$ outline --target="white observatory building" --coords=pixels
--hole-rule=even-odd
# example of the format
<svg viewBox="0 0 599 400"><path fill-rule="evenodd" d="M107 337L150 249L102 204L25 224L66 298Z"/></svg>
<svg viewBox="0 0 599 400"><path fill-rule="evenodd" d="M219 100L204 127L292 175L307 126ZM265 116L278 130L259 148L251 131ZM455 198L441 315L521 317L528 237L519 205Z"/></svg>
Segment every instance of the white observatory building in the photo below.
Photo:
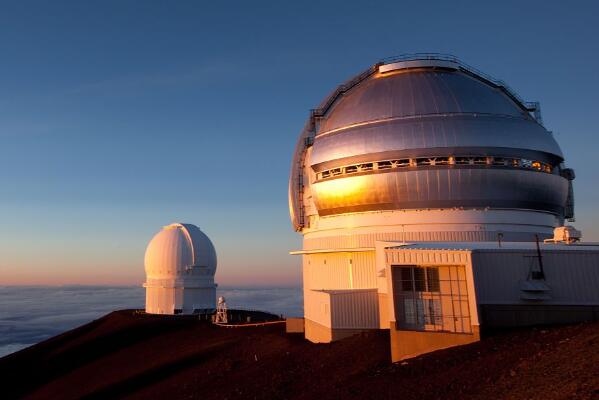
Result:
<svg viewBox="0 0 599 400"><path fill-rule="evenodd" d="M217 263L216 251L211 241L197 226L191 224L175 223L164 227L152 238L145 252L146 292L146 312L153 314L188 314L214 310L216 306L216 286L214 279Z"/></svg>
<svg viewBox="0 0 599 400"><path fill-rule="evenodd" d="M295 149L289 183L289 202L292 227L303 236L303 249L291 253L302 255L305 337L314 342L329 342L366 329L390 329L393 360L439 348L479 340L479 327L577 321L599 317L599 246L578 242L581 233L570 227L558 228L574 218L573 171L565 166L563 154L552 133L544 127L538 103L527 103L505 85L450 56L418 54L377 63L338 87L310 114ZM560 236L550 241L556 228Z"/></svg>

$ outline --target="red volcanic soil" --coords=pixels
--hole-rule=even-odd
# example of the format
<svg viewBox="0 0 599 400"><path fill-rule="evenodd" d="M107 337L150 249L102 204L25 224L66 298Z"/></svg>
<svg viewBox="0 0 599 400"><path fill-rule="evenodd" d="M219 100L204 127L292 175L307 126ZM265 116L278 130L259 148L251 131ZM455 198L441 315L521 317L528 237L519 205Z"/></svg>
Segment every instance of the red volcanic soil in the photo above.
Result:
<svg viewBox="0 0 599 400"><path fill-rule="evenodd" d="M285 335L283 323L257 327L231 328L218 327L194 318L152 316L126 311L119 311L19 352L0 359L0 398L57 399L85 398L90 399L141 398L173 400L183 398L216 399L360 399L364 398L435 399L599 399L599 323L523 330L500 333L470 345L439 351L399 364L390 364L388 333L383 331L355 336L330 344L311 344L298 335Z"/></svg>

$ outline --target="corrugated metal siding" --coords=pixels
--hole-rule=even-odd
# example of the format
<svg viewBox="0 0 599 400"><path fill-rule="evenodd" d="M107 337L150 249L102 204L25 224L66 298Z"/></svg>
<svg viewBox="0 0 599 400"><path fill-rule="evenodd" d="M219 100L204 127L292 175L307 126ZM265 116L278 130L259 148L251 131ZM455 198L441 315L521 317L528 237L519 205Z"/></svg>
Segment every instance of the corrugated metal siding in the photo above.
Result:
<svg viewBox="0 0 599 400"><path fill-rule="evenodd" d="M349 253L352 261L353 289L366 289L377 288L376 269L375 261L376 263L375 252L361 252Z"/></svg>
<svg viewBox="0 0 599 400"><path fill-rule="evenodd" d="M425 251L416 250L412 251L408 250L396 250L386 249L387 264L412 264L416 265L429 264L454 264L465 265L468 261L468 253L461 251Z"/></svg>
<svg viewBox="0 0 599 400"><path fill-rule="evenodd" d="M339 293L333 293L330 295L331 299L331 319L333 328L346 329L379 329L379 321L378 298L376 289L366 291Z"/></svg>
<svg viewBox="0 0 599 400"><path fill-rule="evenodd" d="M329 293L311 290L304 290L304 317L326 327L331 327L330 296L329 298Z"/></svg>
<svg viewBox="0 0 599 400"><path fill-rule="evenodd" d="M593 305L599 304L599 252L588 251L543 251L542 254L546 280L546 284L551 288L550 295L552 299L543 301L542 304ZM479 304L507 304L530 303L520 299L520 282L526 279L532 262L538 264L535 251L481 251L472 253L473 268L477 297Z"/></svg>
<svg viewBox="0 0 599 400"><path fill-rule="evenodd" d="M350 267L348 255L344 253L339 254L314 254L305 256L306 261L304 267L304 286L308 289L326 290L331 289L350 289Z"/></svg>
<svg viewBox="0 0 599 400"><path fill-rule="evenodd" d="M360 289L373 288L377 288L375 265L375 252L354 252L352 253L333 253L304 255L304 287L308 289L327 290Z"/></svg>
<svg viewBox="0 0 599 400"><path fill-rule="evenodd" d="M336 292L309 290L304 291L304 311L305 317L326 327L331 327L337 329L379 329L379 323L378 296L376 289L363 290Z"/></svg>
<svg viewBox="0 0 599 400"><path fill-rule="evenodd" d="M317 238L308 238L304 239L304 250L311 250L337 248L344 248L348 249L364 247L374 247L376 241L440 242L462 242L493 241L497 241L497 231L455 231L403 232L399 231L397 232L381 232L365 234L345 235L339 235ZM504 241L530 241L533 236L531 232L504 232Z"/></svg>

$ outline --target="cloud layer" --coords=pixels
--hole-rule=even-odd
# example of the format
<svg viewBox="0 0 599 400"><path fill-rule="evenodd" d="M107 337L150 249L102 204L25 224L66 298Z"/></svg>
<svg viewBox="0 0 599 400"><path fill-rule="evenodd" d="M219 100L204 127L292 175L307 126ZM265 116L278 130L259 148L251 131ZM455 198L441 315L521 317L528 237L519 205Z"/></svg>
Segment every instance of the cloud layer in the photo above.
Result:
<svg viewBox="0 0 599 400"><path fill-rule="evenodd" d="M18 287L0 287L0 357L1 357L96 319L114 310L133 308L143 308L145 299L144 289L140 287L72 286L56 287ZM298 316L303 314L301 288L219 288L217 295L225 296L229 308L241 308L262 310L289 316Z"/></svg>

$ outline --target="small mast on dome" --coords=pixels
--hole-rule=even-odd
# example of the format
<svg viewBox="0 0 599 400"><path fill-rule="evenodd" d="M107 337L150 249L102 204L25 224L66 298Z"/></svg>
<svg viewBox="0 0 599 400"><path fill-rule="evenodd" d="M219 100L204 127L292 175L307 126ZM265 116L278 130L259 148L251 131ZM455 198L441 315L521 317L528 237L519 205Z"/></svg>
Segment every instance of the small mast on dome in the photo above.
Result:
<svg viewBox="0 0 599 400"><path fill-rule="evenodd" d="M217 263L216 251L211 241L197 226L191 224L175 223L165 227L155 235L148 245L145 255L146 284L142 285L146 288L146 312L153 314L188 314L206 312L211 312L215 309L216 287L214 280Z"/></svg>

